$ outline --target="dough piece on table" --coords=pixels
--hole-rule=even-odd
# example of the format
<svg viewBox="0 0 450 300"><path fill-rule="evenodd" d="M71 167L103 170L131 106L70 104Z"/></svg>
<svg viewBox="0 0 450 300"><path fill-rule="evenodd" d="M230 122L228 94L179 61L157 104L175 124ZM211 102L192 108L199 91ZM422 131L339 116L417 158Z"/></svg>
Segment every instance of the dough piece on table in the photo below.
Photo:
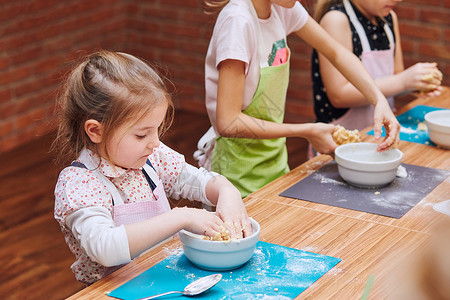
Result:
<svg viewBox="0 0 450 300"><path fill-rule="evenodd" d="M425 122L419 122L417 128L418 131L426 131L428 130L427 126Z"/></svg>

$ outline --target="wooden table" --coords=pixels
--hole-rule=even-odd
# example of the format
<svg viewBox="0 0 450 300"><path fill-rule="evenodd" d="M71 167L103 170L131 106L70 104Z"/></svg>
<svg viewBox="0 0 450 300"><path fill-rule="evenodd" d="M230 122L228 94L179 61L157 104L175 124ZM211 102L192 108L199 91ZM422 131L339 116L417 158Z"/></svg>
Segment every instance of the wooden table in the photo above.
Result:
<svg viewBox="0 0 450 300"><path fill-rule="evenodd" d="M406 214L402 218L397 219L300 200L277 196L283 191L304 178L331 160L329 156L321 155L303 164L250 195L244 200L249 214L261 224L261 240L268 242L340 258L341 262L301 294L297 299L361 299L369 274L375 275L375 282L370 295L370 299L386 299L389 289L387 282L391 281L391 267L401 258L426 244L434 225L447 217L433 210L432 205L450 198L450 176L445 180ZM181 247L180 241L175 237L144 254L123 268L72 296L68 299L111 299L106 294L148 269L170 255L176 249ZM450 170L450 151L425 145L400 141L398 148L404 152L403 162L433 168ZM450 88L445 88L441 96L429 99L417 99L401 109L400 114L418 104L450 108ZM373 141L373 137L365 136L364 141Z"/></svg>

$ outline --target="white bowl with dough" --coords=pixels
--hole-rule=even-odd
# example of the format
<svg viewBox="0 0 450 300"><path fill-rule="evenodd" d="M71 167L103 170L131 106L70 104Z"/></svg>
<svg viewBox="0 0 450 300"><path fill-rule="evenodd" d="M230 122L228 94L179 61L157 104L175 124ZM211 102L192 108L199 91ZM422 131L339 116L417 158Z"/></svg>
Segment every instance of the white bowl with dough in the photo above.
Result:
<svg viewBox="0 0 450 300"><path fill-rule="evenodd" d="M246 263L252 256L255 250L260 234L260 225L254 219L250 218L253 231L253 235L241 239L225 241L218 241L206 240L200 235L194 234L185 230L181 230L178 235L179 238L183 245L184 253L190 262L200 268L212 271L225 271L235 269Z"/></svg>
<svg viewBox="0 0 450 300"><path fill-rule="evenodd" d="M372 188L386 186L395 179L398 167L400 166L403 154L399 149L391 149L381 152L376 151L378 144L374 143L351 143L338 146L335 151L335 160L338 166L338 170L341 177L348 183L357 187Z"/></svg>
<svg viewBox="0 0 450 300"><path fill-rule="evenodd" d="M450 149L450 110L438 110L430 112L425 115L425 120L428 130L429 137L432 142L441 147L446 149Z"/></svg>

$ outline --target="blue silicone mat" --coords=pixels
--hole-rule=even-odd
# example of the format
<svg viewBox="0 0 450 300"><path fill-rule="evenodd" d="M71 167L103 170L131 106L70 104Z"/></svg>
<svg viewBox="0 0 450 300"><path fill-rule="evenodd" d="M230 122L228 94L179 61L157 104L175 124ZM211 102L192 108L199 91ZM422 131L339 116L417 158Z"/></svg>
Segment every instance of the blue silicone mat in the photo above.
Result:
<svg viewBox="0 0 450 300"><path fill-rule="evenodd" d="M202 299L293 299L305 290L312 284L341 261L341 259L333 257L259 241L252 257L245 265L232 271L220 272L223 276L221 281L209 290L195 297ZM189 262L180 247L179 253L172 255L136 277L109 293L108 296L124 299L132 300L174 290L182 291L186 285L201 277L215 273L200 269ZM183 296L178 293L162 297L165 299L172 299L193 298Z"/></svg>
<svg viewBox="0 0 450 300"><path fill-rule="evenodd" d="M440 108L422 105L418 105L396 117L401 126L400 132L399 136L400 140L411 142L419 143L428 145L437 146L429 139L428 132L423 130L418 130L418 124L424 122L424 115L432 111L438 110L442 110L444 108ZM367 133L369 135L374 135L374 131L372 130ZM383 127L382 136L385 136L385 132Z"/></svg>

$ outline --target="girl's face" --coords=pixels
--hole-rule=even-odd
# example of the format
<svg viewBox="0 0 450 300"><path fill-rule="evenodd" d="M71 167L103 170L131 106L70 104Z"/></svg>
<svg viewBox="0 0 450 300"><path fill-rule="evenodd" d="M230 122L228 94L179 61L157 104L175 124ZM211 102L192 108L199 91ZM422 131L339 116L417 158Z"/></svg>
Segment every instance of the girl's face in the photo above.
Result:
<svg viewBox="0 0 450 300"><path fill-rule="evenodd" d="M397 3L404 1L402 0L353 0L353 2L364 15L370 19L377 17L384 17L388 16L391 10L394 9Z"/></svg>
<svg viewBox="0 0 450 300"><path fill-rule="evenodd" d="M167 109L167 103L162 103L156 107L150 112L145 115L135 124L126 124L113 133L106 145L110 160L116 165L126 169L131 168L137 169L144 165L148 157L153 151L154 148L158 147L160 143L159 139L158 130L164 119Z"/></svg>

